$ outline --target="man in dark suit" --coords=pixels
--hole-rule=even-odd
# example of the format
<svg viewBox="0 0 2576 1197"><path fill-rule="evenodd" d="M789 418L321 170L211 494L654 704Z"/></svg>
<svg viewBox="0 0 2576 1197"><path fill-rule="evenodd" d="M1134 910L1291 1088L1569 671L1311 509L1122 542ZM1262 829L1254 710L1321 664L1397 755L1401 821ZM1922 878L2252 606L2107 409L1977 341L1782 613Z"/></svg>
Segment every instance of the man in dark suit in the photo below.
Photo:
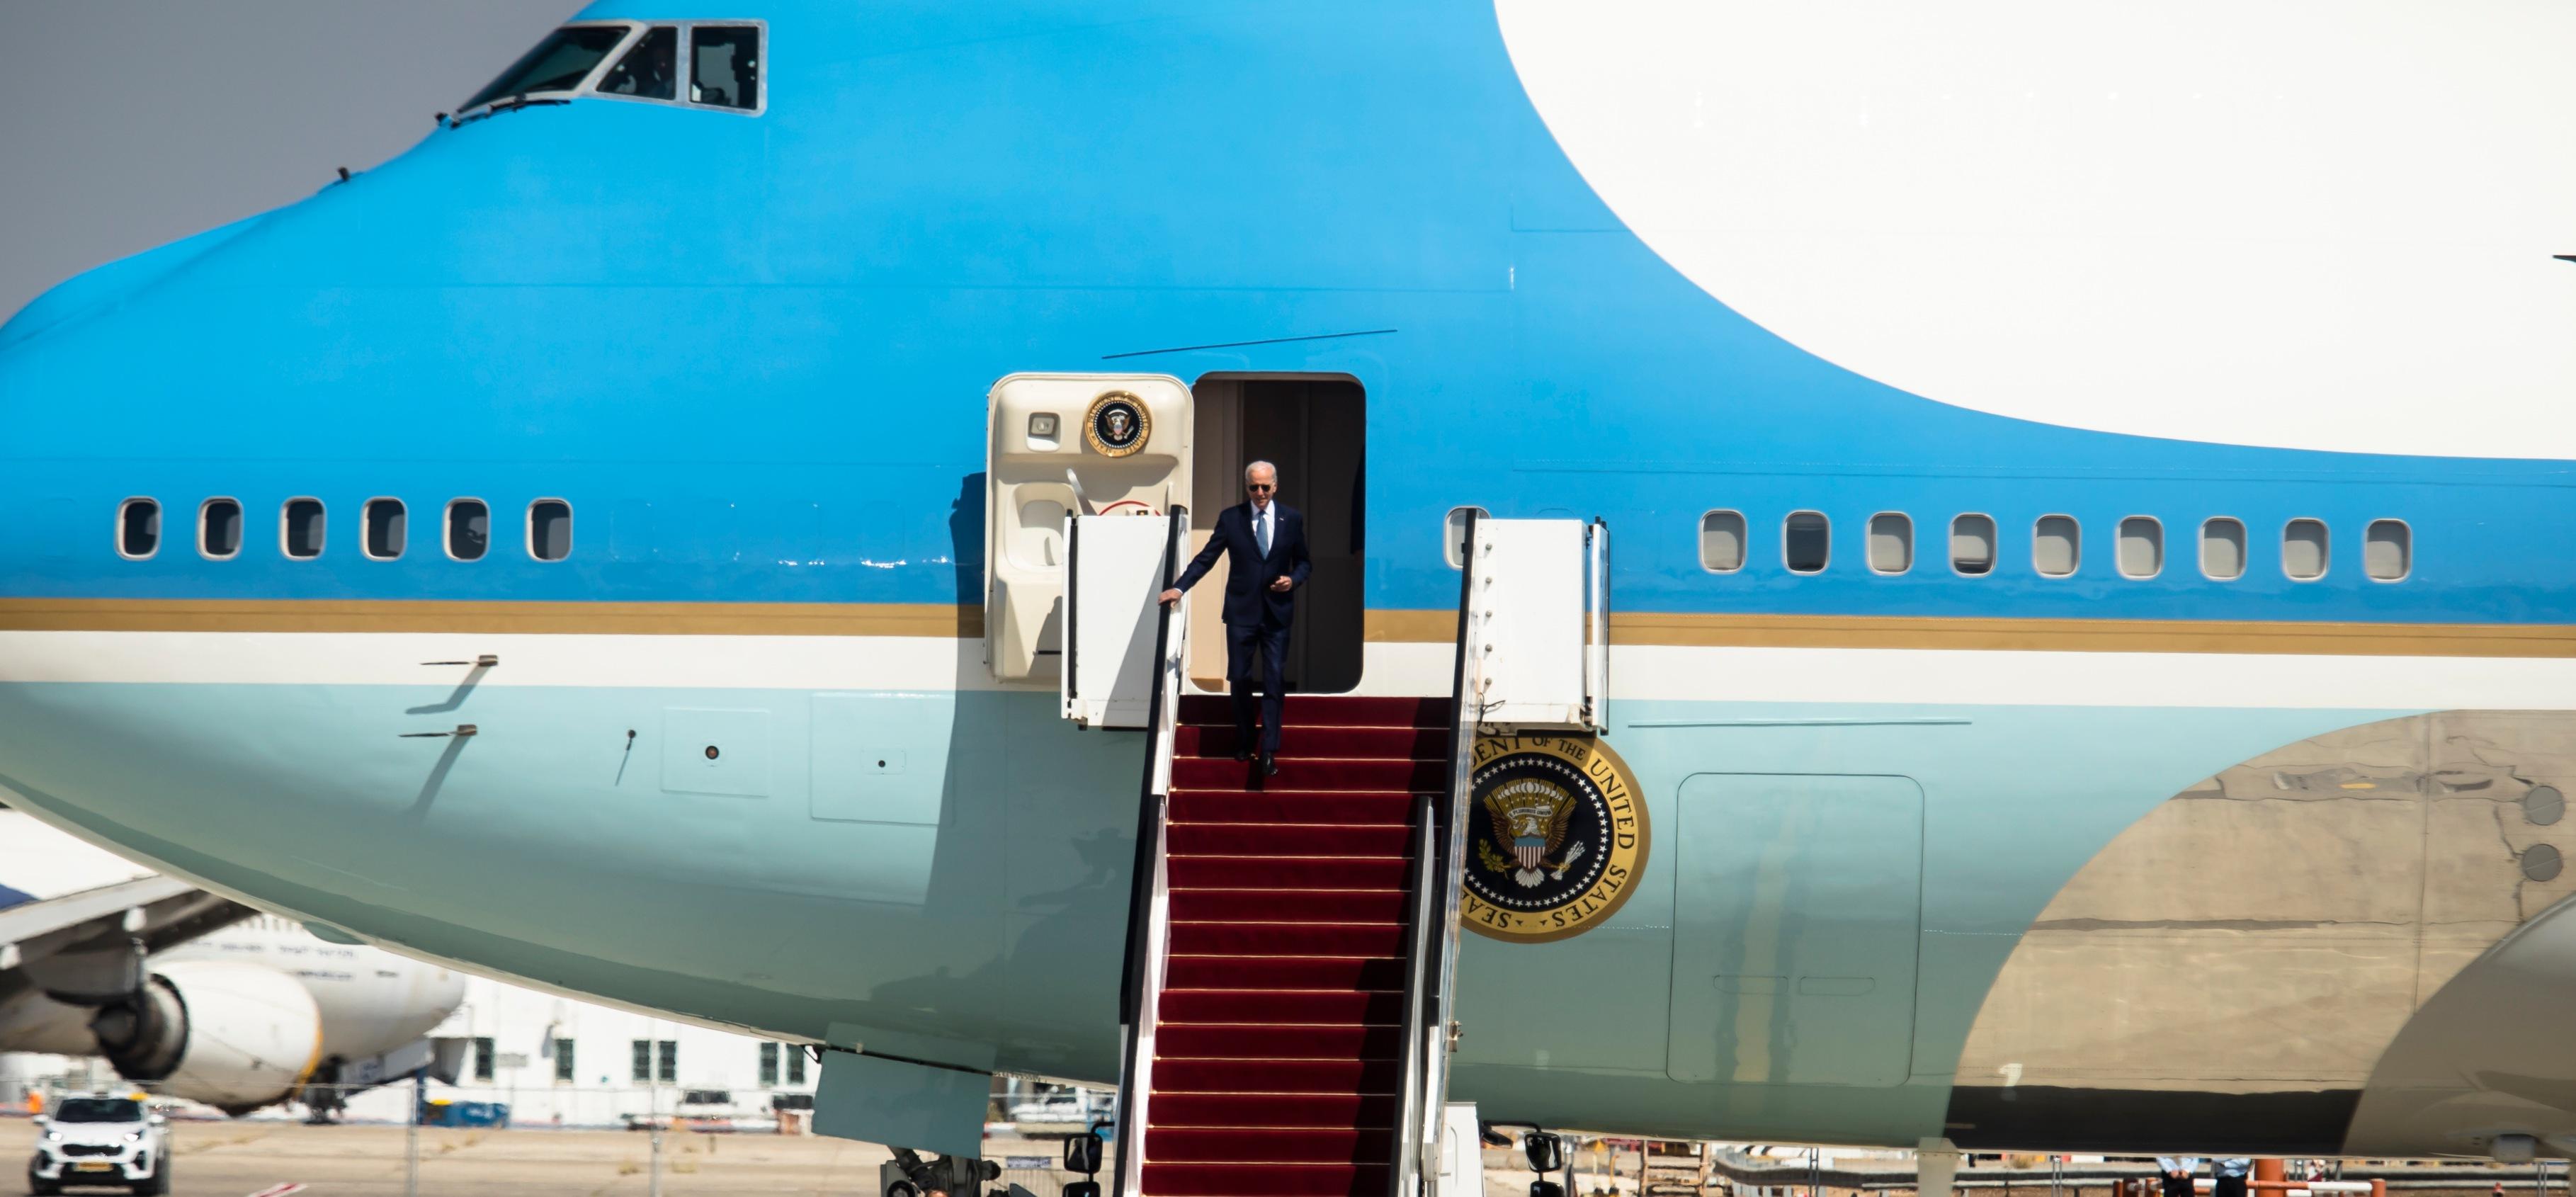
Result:
<svg viewBox="0 0 2576 1197"><path fill-rule="evenodd" d="M1205 547L1159 601L1170 605L1209 571L1222 553L1230 566L1222 612L1228 640L1228 677L1238 735L1236 760L1248 760L1256 750L1259 775L1273 775L1284 706L1283 673L1295 603L1294 590L1306 581L1312 569L1301 514L1276 502L1277 473L1273 464L1258 460L1245 469L1247 502L1223 510ZM1261 690L1257 747L1252 689L1256 667Z"/></svg>

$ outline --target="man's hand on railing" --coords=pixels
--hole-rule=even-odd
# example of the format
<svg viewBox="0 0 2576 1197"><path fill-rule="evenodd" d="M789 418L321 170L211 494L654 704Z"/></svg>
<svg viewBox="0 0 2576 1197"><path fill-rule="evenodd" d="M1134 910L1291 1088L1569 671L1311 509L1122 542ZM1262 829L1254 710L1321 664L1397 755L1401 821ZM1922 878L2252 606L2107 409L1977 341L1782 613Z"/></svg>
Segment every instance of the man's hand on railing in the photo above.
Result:
<svg viewBox="0 0 2576 1197"><path fill-rule="evenodd" d="M1178 588L1165 589L1157 598L1162 605L1169 606L1178 602L1184 593Z"/></svg>

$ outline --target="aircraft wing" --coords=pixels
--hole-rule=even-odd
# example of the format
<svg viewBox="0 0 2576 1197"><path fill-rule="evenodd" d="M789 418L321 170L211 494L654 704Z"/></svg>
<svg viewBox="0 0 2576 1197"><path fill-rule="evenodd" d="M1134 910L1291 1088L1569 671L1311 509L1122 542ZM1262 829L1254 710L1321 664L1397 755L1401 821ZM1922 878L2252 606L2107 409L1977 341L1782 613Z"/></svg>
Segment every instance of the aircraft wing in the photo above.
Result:
<svg viewBox="0 0 2576 1197"><path fill-rule="evenodd" d="M173 878L148 876L0 908L0 1005L32 989L65 1001L94 1003L131 993L141 984L144 956L230 925L254 914L252 909Z"/></svg>

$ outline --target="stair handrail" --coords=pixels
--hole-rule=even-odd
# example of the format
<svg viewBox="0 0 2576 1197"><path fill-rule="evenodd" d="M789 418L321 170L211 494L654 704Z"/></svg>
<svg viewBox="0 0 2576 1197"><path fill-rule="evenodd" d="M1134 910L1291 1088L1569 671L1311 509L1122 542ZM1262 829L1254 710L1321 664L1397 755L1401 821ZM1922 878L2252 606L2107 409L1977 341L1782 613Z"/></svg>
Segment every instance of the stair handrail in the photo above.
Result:
<svg viewBox="0 0 2576 1197"><path fill-rule="evenodd" d="M1435 1003L1430 997L1437 942L1432 929L1437 909L1434 895L1438 892L1438 795L1417 795L1413 811L1413 866L1407 873L1407 962L1399 1052L1402 1067L1396 1128L1391 1148L1390 1197L1416 1197L1425 1157L1420 1139L1425 1105L1432 1104L1428 1091L1432 1083L1429 1027Z"/></svg>
<svg viewBox="0 0 2576 1197"><path fill-rule="evenodd" d="M1186 640L1187 596L1157 615L1153 661L1155 666L1149 694L1145 768L1141 784L1125 958L1122 971L1120 1010L1123 1046L1114 1147L1113 1197L1141 1194L1142 1148L1151 1083L1156 1015L1152 998L1162 987L1169 930L1169 890L1165 830ZM1157 594L1173 585L1188 524L1187 511L1175 509L1170 516Z"/></svg>
<svg viewBox="0 0 2576 1197"><path fill-rule="evenodd" d="M1465 511L1461 546L1461 579L1445 786L1421 803L1423 865L1417 868L1405 1021L1405 1085L1391 1197L1427 1197L1425 1178L1437 1175L1454 1024L1456 964L1462 927L1459 896L1463 886L1466 827L1471 805L1474 744L1482 713L1483 658L1475 631L1475 599L1482 580L1476 544L1479 514L1472 506Z"/></svg>

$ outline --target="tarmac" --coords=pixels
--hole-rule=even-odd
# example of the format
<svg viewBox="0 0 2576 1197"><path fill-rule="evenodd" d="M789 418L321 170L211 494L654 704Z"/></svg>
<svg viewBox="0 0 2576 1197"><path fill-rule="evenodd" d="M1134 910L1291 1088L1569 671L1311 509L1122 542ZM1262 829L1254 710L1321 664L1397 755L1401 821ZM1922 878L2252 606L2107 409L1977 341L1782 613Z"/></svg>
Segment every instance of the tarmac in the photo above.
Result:
<svg viewBox="0 0 2576 1197"><path fill-rule="evenodd" d="M243 1197L297 1183L315 1197L405 1197L407 1190L406 1127L381 1125L313 1126L284 1121L172 1122L173 1194L179 1197ZM652 1191L650 1136L642 1132L467 1129L421 1128L417 1194L434 1197L494 1194L504 1197L642 1197ZM819 1135L672 1133L664 1135L660 1192L667 1197L749 1194L825 1194L876 1197L879 1165L890 1156L883 1147ZM32 1156L36 1128L25 1119L0 1119L0 1194L23 1192L25 1162ZM1031 1144L1026 1155L1051 1154L1061 1148Z"/></svg>

